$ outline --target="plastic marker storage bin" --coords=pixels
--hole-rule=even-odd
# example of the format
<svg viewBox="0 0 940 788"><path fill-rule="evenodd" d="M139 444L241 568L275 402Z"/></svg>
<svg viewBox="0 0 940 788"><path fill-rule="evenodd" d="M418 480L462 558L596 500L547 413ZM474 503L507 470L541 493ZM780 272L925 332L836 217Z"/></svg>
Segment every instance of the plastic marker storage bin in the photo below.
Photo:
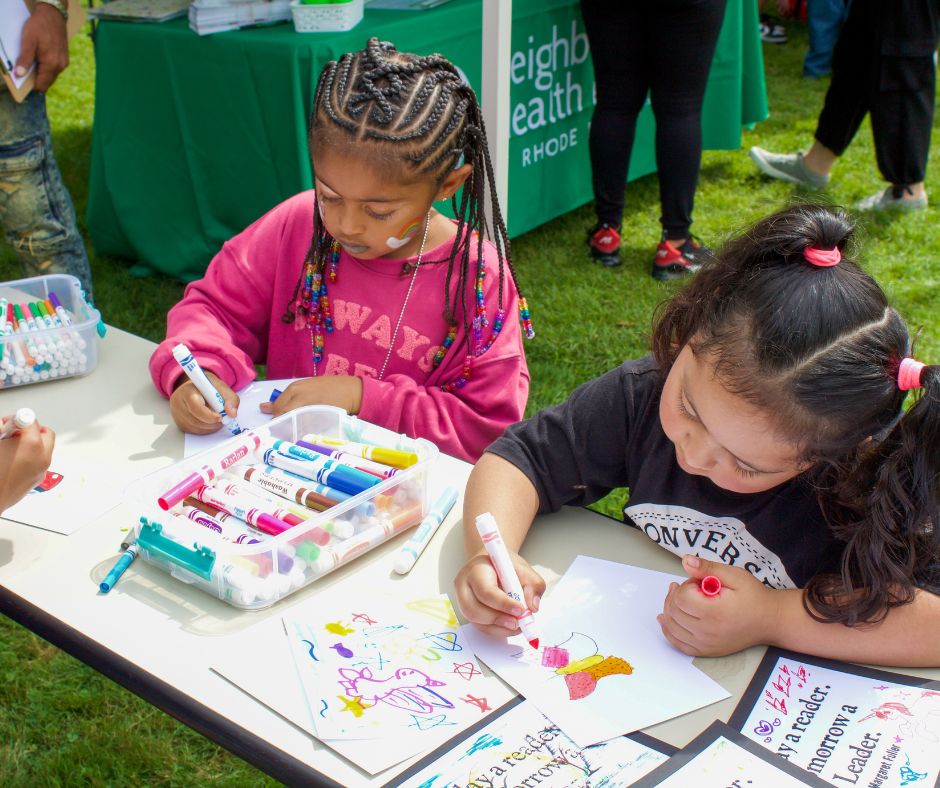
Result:
<svg viewBox="0 0 940 788"><path fill-rule="evenodd" d="M336 32L350 30L358 24L363 17L364 0L335 0L331 2L313 2L305 3L298 0L293 0L290 5L296 32Z"/></svg>
<svg viewBox="0 0 940 788"><path fill-rule="evenodd" d="M97 337L105 334L100 312L86 303L78 278L70 275L52 274L0 283L0 389L15 386L87 374L97 366Z"/></svg>
<svg viewBox="0 0 940 788"><path fill-rule="evenodd" d="M139 520L135 528L140 557L161 568L182 582L189 583L237 607L256 610L268 606L420 522L428 510L428 470L439 453L437 447L425 440L408 438L351 416L331 406L307 406L272 420L265 426L234 436L218 446L145 477L128 488L124 499ZM345 499L319 512L307 507L317 482L297 476L292 479L293 489L280 488L269 468L265 471L264 453L277 439L293 443L311 434L414 453L418 461L388 477L357 493L344 492ZM220 490L233 490L232 485L269 499L240 518L222 515L206 517L191 505L193 488L206 502ZM294 525L274 536L244 525L245 520L261 511ZM270 485L253 487L246 474L255 479L266 473ZM206 476L215 474L209 485L201 487ZM284 459L267 455L273 464Z"/></svg>

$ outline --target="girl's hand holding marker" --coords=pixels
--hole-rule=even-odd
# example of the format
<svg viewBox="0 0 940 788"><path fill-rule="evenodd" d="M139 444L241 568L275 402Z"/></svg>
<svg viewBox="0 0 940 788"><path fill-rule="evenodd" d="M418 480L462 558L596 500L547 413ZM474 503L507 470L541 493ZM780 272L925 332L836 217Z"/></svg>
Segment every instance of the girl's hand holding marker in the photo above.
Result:
<svg viewBox="0 0 940 788"><path fill-rule="evenodd" d="M683 653L691 655L711 655L735 652L751 646L754 642L771 643L779 623L775 602L781 593L765 586L747 570L706 560L693 555L683 557L683 568L690 576L683 584L671 583L664 602L663 611L657 618L666 639Z"/></svg>
<svg viewBox="0 0 940 788"><path fill-rule="evenodd" d="M180 343L173 348L173 355L189 379L178 385L170 398L170 409L175 422L182 431L195 434L209 434L215 432L224 424L234 436L242 432L236 420L239 399L232 389L212 373L203 371L185 344Z"/></svg>
<svg viewBox="0 0 940 788"><path fill-rule="evenodd" d="M42 480L51 462L55 436L51 429L39 426L31 409L21 408L12 416L6 417L0 426L0 513L18 501Z"/></svg>
<svg viewBox="0 0 940 788"><path fill-rule="evenodd" d="M541 596L545 589L545 582L521 556L508 550L495 527L495 521L490 513L485 513L476 518L477 529L485 549L471 559L458 574L455 585L461 609L467 619L485 633L500 637L514 634L522 629L533 648L538 648L538 639L531 616L538 611ZM496 533L495 540L484 535Z"/></svg>

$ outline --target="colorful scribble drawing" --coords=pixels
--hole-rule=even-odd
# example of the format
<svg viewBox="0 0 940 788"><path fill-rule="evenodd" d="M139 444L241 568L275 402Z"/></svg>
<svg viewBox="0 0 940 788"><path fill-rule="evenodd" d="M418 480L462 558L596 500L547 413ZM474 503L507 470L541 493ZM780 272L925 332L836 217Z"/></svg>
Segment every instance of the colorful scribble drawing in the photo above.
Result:
<svg viewBox="0 0 940 788"><path fill-rule="evenodd" d="M486 698L480 697L476 697L470 694L459 699L460 700L471 705L475 705L480 709L481 713L484 713L492 710Z"/></svg>
<svg viewBox="0 0 940 788"><path fill-rule="evenodd" d="M919 773L910 768L910 760L909 756L906 756L906 764L900 767L900 775L902 779L901 786L906 786L927 778L929 773L927 772Z"/></svg>
<svg viewBox="0 0 940 788"><path fill-rule="evenodd" d="M385 678L376 678L369 667L358 670L348 668L340 668L338 672L342 678L339 683L348 694L356 696L365 701L371 701L370 705L381 703L413 713L428 714L439 708L454 708L454 704L430 688L445 686L444 682L433 679L426 673L415 668L398 668L392 675Z"/></svg>
<svg viewBox="0 0 940 788"><path fill-rule="evenodd" d="M556 674L563 677L568 690L569 700L579 700L591 695L602 678L615 675L630 675L634 672L632 665L622 658L614 655L606 656L600 654L596 641L583 633L573 632L568 638L557 645L546 646L541 656L542 667L553 669ZM582 646L578 651L583 651L583 644L588 641L592 647L585 656L573 660L571 655L579 653L571 647L564 648L571 641Z"/></svg>
<svg viewBox="0 0 940 788"><path fill-rule="evenodd" d="M454 663L452 673L467 681L469 681L475 676L483 674L472 661L464 663Z"/></svg>
<svg viewBox="0 0 940 788"><path fill-rule="evenodd" d="M463 646L457 642L457 633L453 631L447 631L430 634L425 634L423 639L430 641L431 647L437 649L444 651L458 652L463 650Z"/></svg>
<svg viewBox="0 0 940 788"><path fill-rule="evenodd" d="M351 712L354 717L358 718L362 716L365 710L375 704L364 704L359 696L353 697L336 696L343 704L343 708L340 710L344 712L348 711Z"/></svg>
<svg viewBox="0 0 940 788"><path fill-rule="evenodd" d="M333 649L337 652L337 654L344 658L352 658L354 655L353 651L346 647L341 642L337 642L329 647Z"/></svg>
<svg viewBox="0 0 940 788"><path fill-rule="evenodd" d="M341 622L337 621L338 622L331 622L326 624L324 628L332 634L342 636L352 634L356 630L345 627Z"/></svg>

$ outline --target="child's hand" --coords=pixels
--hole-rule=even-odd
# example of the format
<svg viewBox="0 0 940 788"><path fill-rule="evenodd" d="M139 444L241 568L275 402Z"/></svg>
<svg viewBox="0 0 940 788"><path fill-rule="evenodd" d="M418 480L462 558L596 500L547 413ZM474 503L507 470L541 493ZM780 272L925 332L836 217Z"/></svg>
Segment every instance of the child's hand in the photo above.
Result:
<svg viewBox="0 0 940 788"><path fill-rule="evenodd" d="M756 644L767 644L777 616L775 591L766 587L746 570L688 555L683 558L683 567L691 578L681 584L672 583L664 603L663 612L657 619L666 638L683 653L694 656L721 656L733 653ZM708 575L718 577L722 585L718 596L708 597L700 591L698 580Z"/></svg>
<svg viewBox="0 0 940 788"><path fill-rule="evenodd" d="M170 398L170 408L173 419L181 431L194 434L208 434L218 431L222 426L221 416L207 404L203 396L192 382L183 376L183 381L174 391ZM206 371L206 376L223 397L226 413L234 419L237 415L239 398L230 387L211 372Z"/></svg>
<svg viewBox="0 0 940 788"><path fill-rule="evenodd" d="M517 618L525 612L499 587L497 575L486 552L482 552L469 560L460 571L455 580L455 588L459 607L465 617L482 631L502 638L519 632ZM545 581L526 561L517 554L510 551L510 556L519 578L527 605L532 612L536 612L545 589Z"/></svg>
<svg viewBox="0 0 940 788"><path fill-rule="evenodd" d="M0 442L0 513L18 501L33 487L41 482L50 464L56 435L51 429L40 426L37 422L21 430L15 435Z"/></svg>
<svg viewBox="0 0 940 788"><path fill-rule="evenodd" d="M361 407L363 385L360 377L342 375L305 378L291 383L274 402L260 402L260 410L265 413L278 416L300 407L310 405L330 405L342 408L351 415L357 414Z"/></svg>

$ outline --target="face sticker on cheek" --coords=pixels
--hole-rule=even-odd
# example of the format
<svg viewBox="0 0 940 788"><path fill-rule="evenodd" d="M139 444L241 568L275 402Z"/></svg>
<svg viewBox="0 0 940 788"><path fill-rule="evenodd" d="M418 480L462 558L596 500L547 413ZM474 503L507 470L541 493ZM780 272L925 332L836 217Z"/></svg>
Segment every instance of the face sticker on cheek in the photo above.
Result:
<svg viewBox="0 0 940 788"><path fill-rule="evenodd" d="M402 247L411 239L421 226L421 216L408 222L399 233L397 237L390 236L386 239L386 243L389 248L394 250Z"/></svg>

